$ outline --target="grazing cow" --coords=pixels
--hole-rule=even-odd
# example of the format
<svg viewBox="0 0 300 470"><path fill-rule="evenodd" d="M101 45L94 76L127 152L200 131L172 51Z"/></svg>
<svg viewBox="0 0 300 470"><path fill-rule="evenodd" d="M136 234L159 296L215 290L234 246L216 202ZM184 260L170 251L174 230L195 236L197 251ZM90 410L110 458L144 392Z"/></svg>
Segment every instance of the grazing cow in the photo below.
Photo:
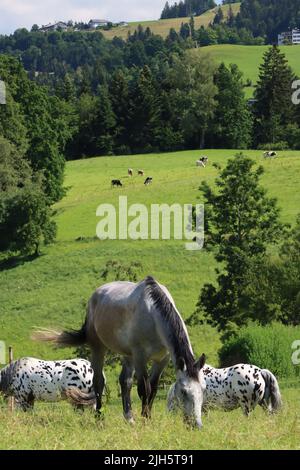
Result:
<svg viewBox="0 0 300 470"><path fill-rule="evenodd" d="M196 161L196 165L199 167L204 167L205 169L207 162L208 164L208 160L209 160L207 156L203 156L199 158L200 159Z"/></svg>
<svg viewBox="0 0 300 470"><path fill-rule="evenodd" d="M263 158L273 158L277 156L277 153L274 151L266 151L268 152L264 152L263 156L265 157Z"/></svg>
<svg viewBox="0 0 300 470"><path fill-rule="evenodd" d="M111 184L112 186L113 187L123 187L123 186L120 180L112 180Z"/></svg>
<svg viewBox="0 0 300 470"><path fill-rule="evenodd" d="M138 176L144 176L144 171L142 170L138 170Z"/></svg>
<svg viewBox="0 0 300 470"><path fill-rule="evenodd" d="M241 407L245 415L247 416L259 405L271 412L278 411L281 406L281 396L277 380L273 374L267 370L263 370L255 366L246 364L240 364L235 366L223 369L216 369L208 365L204 366L201 372L201 379L200 383L203 388L204 385L204 398L203 405L204 409L214 406L219 407L228 411ZM174 398L174 386L171 387L168 399L168 405L170 411L175 407Z"/></svg>
<svg viewBox="0 0 300 470"><path fill-rule="evenodd" d="M128 169L128 174L131 178L133 175L133 170L132 169Z"/></svg>
<svg viewBox="0 0 300 470"><path fill-rule="evenodd" d="M144 183L144 185L147 185L145 186L152 184L153 182L153 178L151 177L147 177Z"/></svg>
<svg viewBox="0 0 300 470"><path fill-rule="evenodd" d="M16 399L18 406L25 411L33 409L35 401L56 402L67 398L68 390L74 388L78 388L85 393L91 393L93 389L93 371L89 362L85 360L81 359L57 361L47 361L31 358L22 358L9 365L0 371L0 392L7 396L12 396Z"/></svg>

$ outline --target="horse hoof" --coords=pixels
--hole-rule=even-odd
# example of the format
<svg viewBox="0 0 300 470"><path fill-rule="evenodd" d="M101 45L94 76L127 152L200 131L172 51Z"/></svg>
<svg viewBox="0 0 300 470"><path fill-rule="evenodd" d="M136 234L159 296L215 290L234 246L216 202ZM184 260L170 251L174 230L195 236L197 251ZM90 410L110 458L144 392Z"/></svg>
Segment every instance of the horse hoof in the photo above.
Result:
<svg viewBox="0 0 300 470"><path fill-rule="evenodd" d="M135 423L135 421L132 415L131 414L129 415L125 415L124 417L127 423L131 425L134 425Z"/></svg>

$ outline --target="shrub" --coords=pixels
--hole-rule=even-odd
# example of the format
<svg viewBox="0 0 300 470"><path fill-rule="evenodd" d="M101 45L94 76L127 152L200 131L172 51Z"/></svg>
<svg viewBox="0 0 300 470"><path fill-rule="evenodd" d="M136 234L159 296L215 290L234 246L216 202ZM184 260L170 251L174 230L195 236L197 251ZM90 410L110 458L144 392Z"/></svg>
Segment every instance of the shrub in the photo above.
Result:
<svg viewBox="0 0 300 470"><path fill-rule="evenodd" d="M300 365L294 365L292 362L292 356L293 352L292 345L295 340L300 340L300 327L287 326L277 323L272 323L274 324L264 327L253 324L247 327L242 328L237 335L232 337L226 341L219 352L219 357L222 368L239 363L248 363L256 365L261 368L265 368L270 370L276 375L281 378L291 378L300 377Z"/></svg>
<svg viewBox="0 0 300 470"><path fill-rule="evenodd" d="M275 143L271 143L263 144L259 145L258 148L259 150L270 151L270 150L277 151L289 150L290 146L288 142L284 141L282 141Z"/></svg>

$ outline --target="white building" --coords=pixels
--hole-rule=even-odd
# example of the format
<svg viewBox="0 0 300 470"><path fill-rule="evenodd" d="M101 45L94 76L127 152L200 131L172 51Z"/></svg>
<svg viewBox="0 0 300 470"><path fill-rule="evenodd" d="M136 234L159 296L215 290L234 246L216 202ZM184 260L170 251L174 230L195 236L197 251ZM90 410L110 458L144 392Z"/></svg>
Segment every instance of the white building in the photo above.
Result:
<svg viewBox="0 0 300 470"><path fill-rule="evenodd" d="M90 29L96 29L98 27L103 27L108 25L109 21L104 19L91 19L88 24Z"/></svg>
<svg viewBox="0 0 300 470"><path fill-rule="evenodd" d="M288 44L299 45L300 43L300 30L298 29L292 29L292 30L285 32L282 33L278 35L278 45L283 45Z"/></svg>
<svg viewBox="0 0 300 470"><path fill-rule="evenodd" d="M41 27L40 30L40 31L44 32L51 31L55 31L59 29L64 31L68 29L68 25L65 23L61 21L60 21L53 24L49 24Z"/></svg>

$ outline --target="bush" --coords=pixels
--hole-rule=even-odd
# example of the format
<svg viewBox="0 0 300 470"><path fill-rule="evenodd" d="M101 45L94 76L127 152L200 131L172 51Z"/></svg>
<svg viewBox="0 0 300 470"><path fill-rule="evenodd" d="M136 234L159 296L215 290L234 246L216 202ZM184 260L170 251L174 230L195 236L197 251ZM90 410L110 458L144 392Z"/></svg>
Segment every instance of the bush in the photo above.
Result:
<svg viewBox="0 0 300 470"><path fill-rule="evenodd" d="M288 150L290 149L290 145L285 141L281 141L276 143L271 143L263 144L259 145L258 148L259 150L270 151L270 150L275 151L279 151Z"/></svg>
<svg viewBox="0 0 300 470"><path fill-rule="evenodd" d="M232 337L225 342L219 353L220 362L222 367L227 367L239 363L248 363L256 365L261 368L265 368L270 370L277 376L281 378L291 378L300 377L300 365L294 365L292 362L292 356L293 352L292 345L295 340L300 340L300 327L285 326L279 323L275 323L265 327L255 325L251 325L241 329L237 335Z"/></svg>

